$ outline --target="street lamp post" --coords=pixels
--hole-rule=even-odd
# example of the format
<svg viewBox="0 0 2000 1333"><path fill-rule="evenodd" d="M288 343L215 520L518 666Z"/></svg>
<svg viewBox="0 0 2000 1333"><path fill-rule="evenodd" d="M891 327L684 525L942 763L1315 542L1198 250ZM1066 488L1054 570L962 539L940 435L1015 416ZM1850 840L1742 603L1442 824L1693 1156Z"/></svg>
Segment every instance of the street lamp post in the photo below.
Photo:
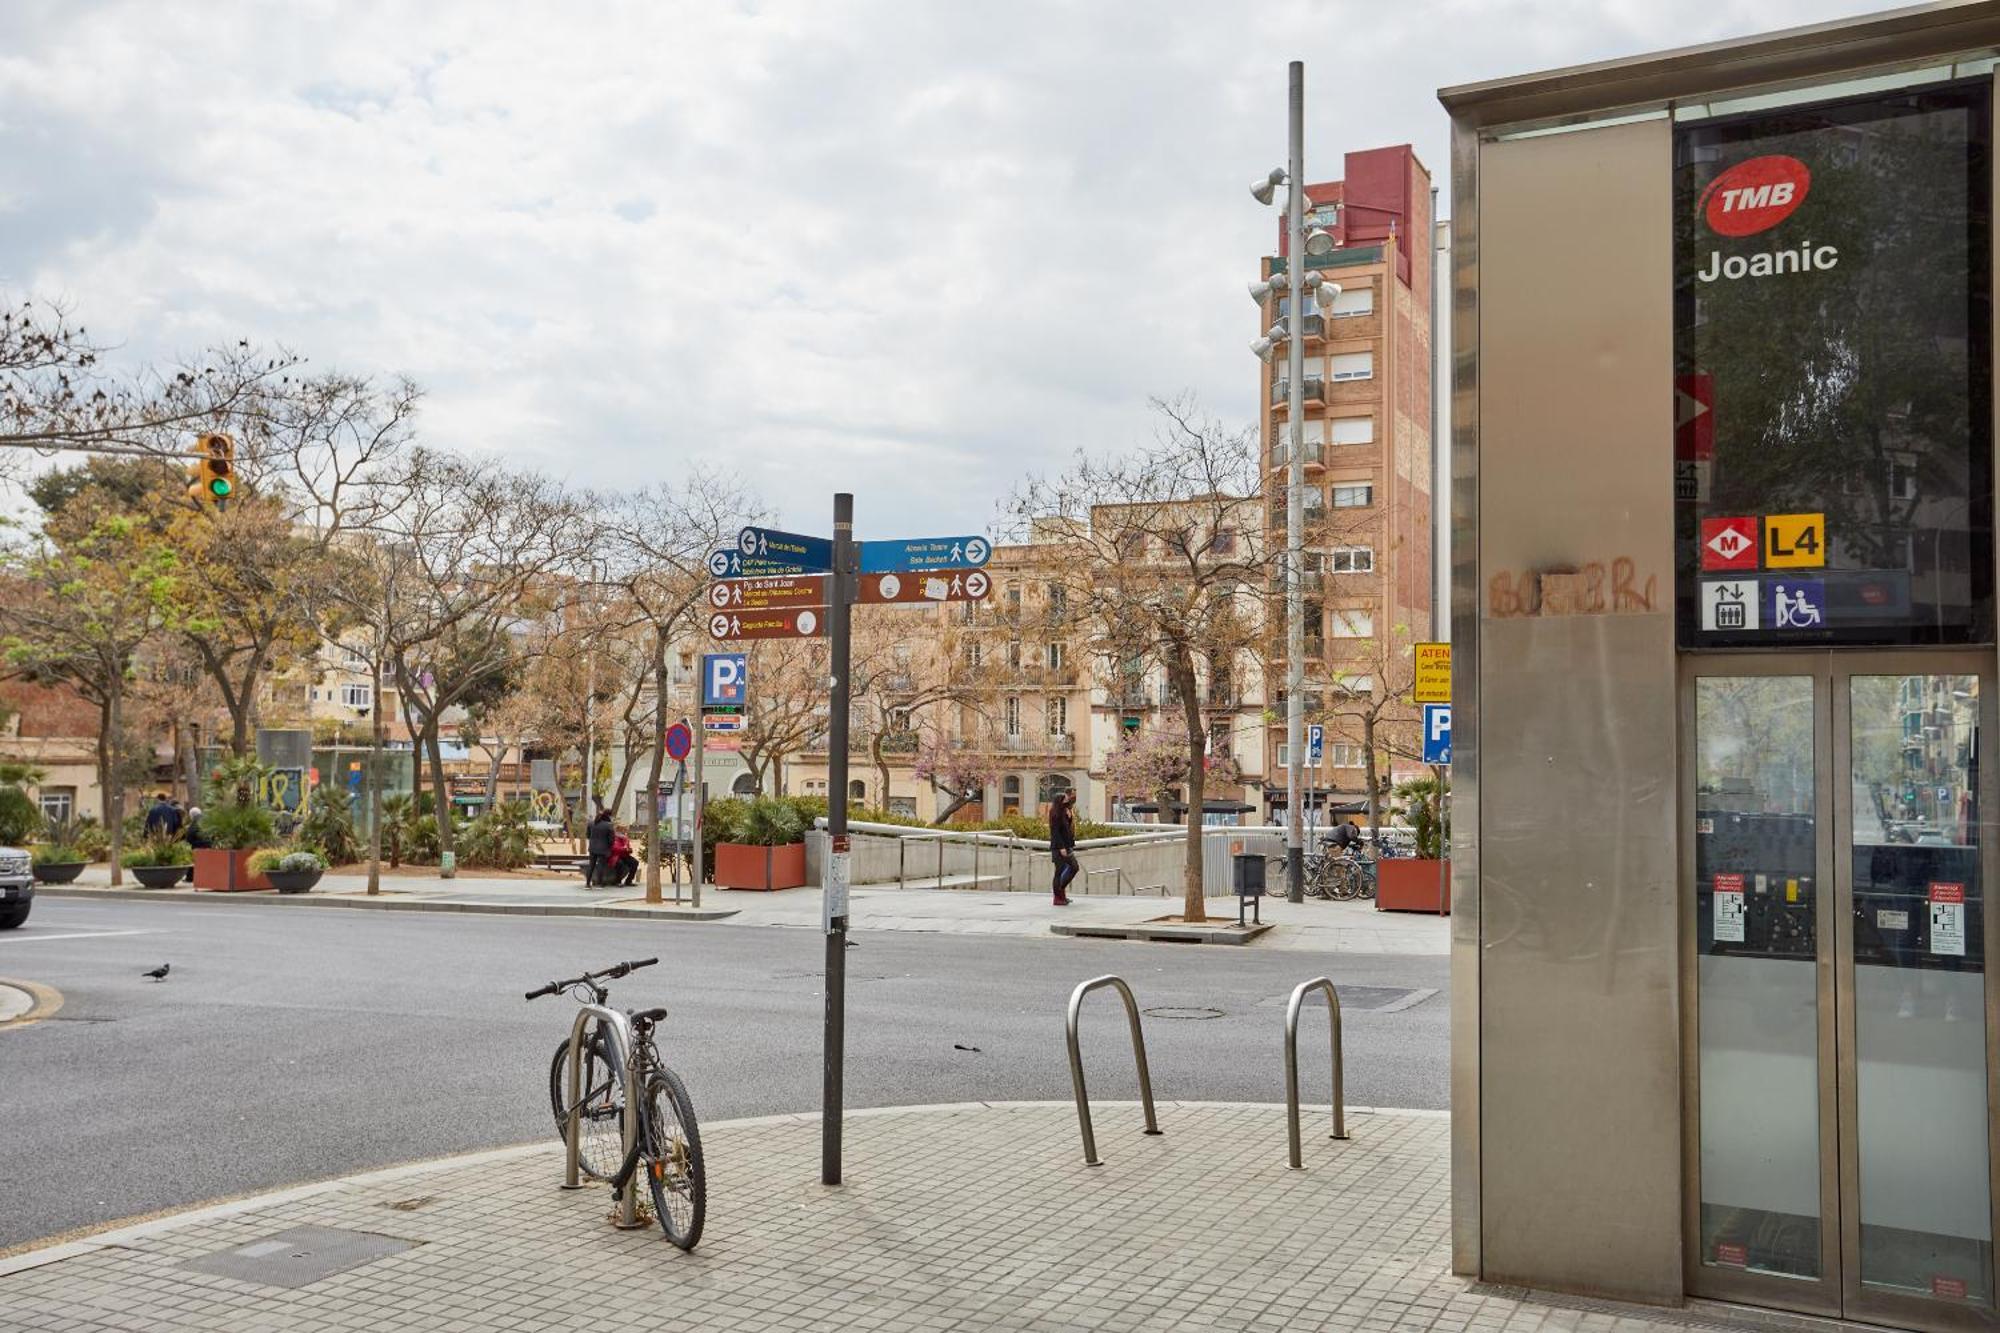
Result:
<svg viewBox="0 0 2000 1333"><path fill-rule="evenodd" d="M1287 344L1287 415L1286 552L1284 564L1287 657L1286 688L1287 897L1290 902L1303 902L1304 747L1303 452L1305 297L1308 292L1338 294L1339 288L1306 271L1306 256L1331 252L1334 238L1317 227L1308 235L1304 225L1305 193L1303 162L1304 63L1289 63L1288 164L1250 187L1258 202L1270 204L1277 183L1287 184L1285 282L1288 299L1285 319L1251 347L1266 362L1279 340ZM1250 294L1261 303L1271 292L1271 283L1254 284Z"/></svg>

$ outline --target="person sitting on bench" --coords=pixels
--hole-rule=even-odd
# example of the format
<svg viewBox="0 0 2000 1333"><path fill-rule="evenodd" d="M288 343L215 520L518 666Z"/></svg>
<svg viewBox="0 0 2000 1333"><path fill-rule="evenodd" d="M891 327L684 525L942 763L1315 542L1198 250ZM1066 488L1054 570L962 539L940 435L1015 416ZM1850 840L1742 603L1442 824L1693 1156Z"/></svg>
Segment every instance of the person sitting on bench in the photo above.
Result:
<svg viewBox="0 0 2000 1333"><path fill-rule="evenodd" d="M608 871L611 882L618 886L628 887L634 884L640 863L635 855L627 828L621 825L615 828L608 861Z"/></svg>

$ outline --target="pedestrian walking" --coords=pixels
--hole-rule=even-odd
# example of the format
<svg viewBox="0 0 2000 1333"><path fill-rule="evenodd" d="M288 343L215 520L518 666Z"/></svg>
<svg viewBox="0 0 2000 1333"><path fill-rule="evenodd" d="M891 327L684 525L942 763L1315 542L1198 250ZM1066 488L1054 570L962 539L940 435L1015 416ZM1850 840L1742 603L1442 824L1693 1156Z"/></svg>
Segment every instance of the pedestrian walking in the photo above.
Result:
<svg viewBox="0 0 2000 1333"><path fill-rule="evenodd" d="M148 837L163 836L170 838L178 835L182 825L182 814L165 792L157 794L145 818L144 831Z"/></svg>
<svg viewBox="0 0 2000 1333"><path fill-rule="evenodd" d="M586 873L586 887L596 887L602 882L608 882L610 858L614 836L614 825L609 811L600 807L587 829L586 845L589 858Z"/></svg>
<svg viewBox="0 0 2000 1333"><path fill-rule="evenodd" d="M1059 794L1051 804L1049 811L1050 846L1053 865L1053 905L1059 907L1071 905L1065 889L1080 870L1075 851L1076 838L1074 810L1075 792L1071 790Z"/></svg>

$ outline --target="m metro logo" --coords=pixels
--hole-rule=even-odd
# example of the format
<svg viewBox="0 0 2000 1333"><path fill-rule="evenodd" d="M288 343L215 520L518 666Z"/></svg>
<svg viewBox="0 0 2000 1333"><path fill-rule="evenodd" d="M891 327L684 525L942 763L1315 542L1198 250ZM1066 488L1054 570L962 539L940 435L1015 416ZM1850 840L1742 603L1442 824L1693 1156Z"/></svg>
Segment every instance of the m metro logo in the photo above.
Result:
<svg viewBox="0 0 2000 1333"><path fill-rule="evenodd" d="M1767 155L1746 160L1721 172L1704 190L1698 205L1710 230L1724 237L1742 237L1765 231L1786 220L1804 201L1810 188L1811 174L1805 163L1788 155Z"/></svg>

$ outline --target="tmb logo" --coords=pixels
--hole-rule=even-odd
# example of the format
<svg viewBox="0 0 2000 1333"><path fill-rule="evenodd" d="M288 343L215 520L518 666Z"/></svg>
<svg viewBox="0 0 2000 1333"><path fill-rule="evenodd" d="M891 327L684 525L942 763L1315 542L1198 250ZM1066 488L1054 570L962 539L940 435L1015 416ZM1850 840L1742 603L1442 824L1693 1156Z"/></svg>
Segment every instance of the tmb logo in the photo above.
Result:
<svg viewBox="0 0 2000 1333"><path fill-rule="evenodd" d="M1785 220L1802 204L1810 188L1811 172L1801 160L1787 155L1768 155L1749 159L1725 170L1710 183L1698 202L1710 230L1724 237L1742 237L1765 231Z"/></svg>

